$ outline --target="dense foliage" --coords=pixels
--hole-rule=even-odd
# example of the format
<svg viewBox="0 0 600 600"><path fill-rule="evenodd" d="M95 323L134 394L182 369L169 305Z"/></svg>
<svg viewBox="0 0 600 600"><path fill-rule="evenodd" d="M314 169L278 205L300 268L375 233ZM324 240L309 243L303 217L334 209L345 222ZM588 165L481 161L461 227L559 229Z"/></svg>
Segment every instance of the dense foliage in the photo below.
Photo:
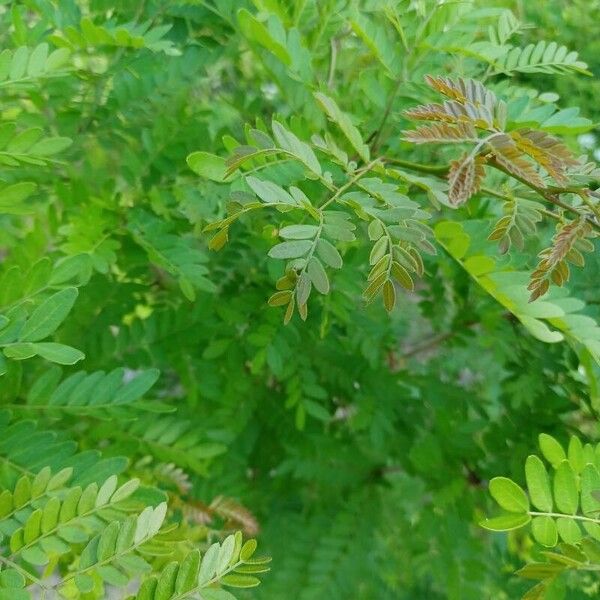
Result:
<svg viewBox="0 0 600 600"><path fill-rule="evenodd" d="M594 119L598 121L597 1L403 0L0 0L0 600L37 598L238 599L474 600L592 598L600 592L600 336L598 291L600 212Z"/></svg>

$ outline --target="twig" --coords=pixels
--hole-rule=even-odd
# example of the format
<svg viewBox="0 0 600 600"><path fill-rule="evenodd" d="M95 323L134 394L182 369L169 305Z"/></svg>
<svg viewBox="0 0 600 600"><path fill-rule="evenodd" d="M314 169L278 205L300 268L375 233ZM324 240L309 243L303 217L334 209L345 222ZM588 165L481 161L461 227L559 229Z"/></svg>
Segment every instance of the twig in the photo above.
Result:
<svg viewBox="0 0 600 600"><path fill-rule="evenodd" d="M582 189L578 188L562 188L554 187L542 188L535 185L523 178L509 171L493 159L488 162L489 165L515 179L527 187L535 191L547 201L562 208L567 211L575 214L579 217L584 216L581 212L574 207L563 202L557 197L563 193L575 193L581 196ZM591 219L588 219L591 225L600 231L600 224Z"/></svg>
<svg viewBox="0 0 600 600"><path fill-rule="evenodd" d="M330 40L331 55L330 56L329 70L327 84L327 86L330 90L333 86L333 82L335 74L336 65L339 42L338 38L335 37Z"/></svg>
<svg viewBox="0 0 600 600"><path fill-rule="evenodd" d="M435 335L421 344L414 347L401 355L400 359L405 359L434 348L449 339L462 332L459 329ZM478 321L472 321L461 325L465 328L470 328L478 324Z"/></svg>
<svg viewBox="0 0 600 600"><path fill-rule="evenodd" d="M379 140L384 127L390 114L399 89L404 80L402 77L399 77L387 101L385 110L381 121L376 131L372 133L369 139L373 153L377 151Z"/></svg>

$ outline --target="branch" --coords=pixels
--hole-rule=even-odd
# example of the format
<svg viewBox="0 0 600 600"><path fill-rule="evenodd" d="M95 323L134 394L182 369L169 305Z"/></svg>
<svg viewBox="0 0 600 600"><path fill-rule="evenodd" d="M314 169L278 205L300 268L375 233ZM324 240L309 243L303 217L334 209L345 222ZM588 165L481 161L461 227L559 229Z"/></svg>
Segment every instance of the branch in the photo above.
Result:
<svg viewBox="0 0 600 600"><path fill-rule="evenodd" d="M541 188L535 185L523 178L512 173L505 168L493 158L487 162L492 167L506 174L536 192L547 201L566 210L580 217L584 215L574 207L564 203L559 199L559 195L563 193L575 193L581 196L583 191L582 188L573 188L567 187L563 188L555 187ZM600 231L600 224L593 219L588 219L591 225Z"/></svg>
<svg viewBox="0 0 600 600"><path fill-rule="evenodd" d="M555 187L541 188L510 172L492 158L487 164L521 183L534 191L548 202L580 217L584 215L576 208L561 201L558 196L564 193L574 193L579 195L584 203L590 208L599 219L587 218L591 225L600 232L600 211L587 197L582 188L568 187L563 188ZM389 164L398 166L414 172L433 175L443 179L448 173L449 167L443 166L422 164L390 157L382 157L383 162ZM481 188L480 192L491 196L508 200L508 197L489 188ZM555 219L560 219L560 215L544 209L545 215Z"/></svg>
<svg viewBox="0 0 600 600"><path fill-rule="evenodd" d="M380 136L392 110L393 104L401 85L404 81L404 77L399 77L396 82L388 98L382 119L377 129L372 133L367 142L371 144L371 148L374 153L376 152L378 147Z"/></svg>

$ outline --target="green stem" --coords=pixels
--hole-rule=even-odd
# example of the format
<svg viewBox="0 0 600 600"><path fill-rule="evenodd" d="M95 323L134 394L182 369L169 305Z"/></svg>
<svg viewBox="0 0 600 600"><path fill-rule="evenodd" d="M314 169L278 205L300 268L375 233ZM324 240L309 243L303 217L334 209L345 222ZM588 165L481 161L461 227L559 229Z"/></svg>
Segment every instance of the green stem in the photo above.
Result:
<svg viewBox="0 0 600 600"><path fill-rule="evenodd" d="M379 163L381 159L377 158L364 167L355 172L355 174L349 181L345 183L342 187L338 188L334 195L329 199L319 208L321 211L334 202L348 189L354 185L357 181L375 167Z"/></svg>
<svg viewBox="0 0 600 600"><path fill-rule="evenodd" d="M41 580L33 575L28 571L24 569L9 559L2 556L0 556L0 562L2 562L9 567L17 571L27 579L29 579L37 585L43 589L44 594L52 588L46 584Z"/></svg>
<svg viewBox="0 0 600 600"><path fill-rule="evenodd" d="M15 463L9 459L3 456L0 456L0 460L4 463L10 468L12 468L17 471L21 473L26 475L35 476L35 473Z"/></svg>
<svg viewBox="0 0 600 600"><path fill-rule="evenodd" d="M546 516L556 518L565 518L582 521L595 523L600 525L600 519L594 519L586 517L579 515L571 515L559 513L547 512L549 513L543 512L528 511L529 516Z"/></svg>
<svg viewBox="0 0 600 600"><path fill-rule="evenodd" d="M426 174L432 174L440 177L446 175L449 170L447 166L429 165L425 165L401 159L389 157L382 157L382 162L405 168L409 170Z"/></svg>
<svg viewBox="0 0 600 600"><path fill-rule="evenodd" d="M154 537L154 535L146 537L139 542L117 553L110 556L103 560L83 569L73 572L51 587L59 587L77 576L111 563L123 556L130 554Z"/></svg>
<svg viewBox="0 0 600 600"><path fill-rule="evenodd" d="M381 134L391 112L395 100L400 87L404 81L404 77L398 77L394 86L388 98L382 119L376 131L371 135L371 148L374 153L377 151Z"/></svg>
<svg viewBox="0 0 600 600"><path fill-rule="evenodd" d="M55 534L63 527L69 526L74 522L78 522L85 521L86 518L91 516L108 508L114 508L114 503L109 502L100 506L95 506L85 513L76 515L68 521L59 523L50 530L44 532L38 537L23 546L11 554L13 558L21 554L25 550L37 544L41 540L45 539Z"/></svg>

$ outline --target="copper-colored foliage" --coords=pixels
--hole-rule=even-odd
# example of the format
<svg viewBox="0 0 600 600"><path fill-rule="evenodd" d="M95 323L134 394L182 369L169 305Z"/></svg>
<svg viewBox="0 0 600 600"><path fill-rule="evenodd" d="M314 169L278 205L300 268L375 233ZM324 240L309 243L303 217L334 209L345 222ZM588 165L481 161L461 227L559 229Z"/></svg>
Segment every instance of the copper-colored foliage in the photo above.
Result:
<svg viewBox="0 0 600 600"><path fill-rule="evenodd" d="M257 535L259 531L259 526L258 521L254 515L245 507L234 500L223 496L218 496L211 502L210 509L221 517L234 523L236 527L241 527L246 535L251 537Z"/></svg>
<svg viewBox="0 0 600 600"><path fill-rule="evenodd" d="M515 142L518 148L524 152L547 171L550 176L561 185L567 183L567 179L565 171L568 166L576 166L578 162L568 149L561 141L545 132L526 128L511 132L511 136Z"/></svg>
<svg viewBox="0 0 600 600"><path fill-rule="evenodd" d="M463 123L457 123L455 127L444 123L418 127L417 129L405 133L405 140L415 143L450 143L471 142L476 141L477 137L476 131L471 123L467 122Z"/></svg>
<svg viewBox="0 0 600 600"><path fill-rule="evenodd" d="M528 161L511 136L504 133L499 133L489 137L487 142L494 154L497 163L505 169L511 174L538 188L542 188L546 187L544 182L536 170L534 164Z"/></svg>
<svg viewBox="0 0 600 600"><path fill-rule="evenodd" d="M593 246L590 241L585 238L593 234L592 227L586 218L581 218L560 227L553 239L552 245L539 254L540 261L532 274L528 288L531 292L530 301L535 300L546 293L551 283L561 286L568 281L570 275L569 262L579 266L583 266L584 260L581 252L593 250Z"/></svg>
<svg viewBox="0 0 600 600"><path fill-rule="evenodd" d="M405 110L405 116L415 120L426 120L457 124L460 123L469 123L480 128L487 129L493 126L493 114L485 105L476 105L470 102L462 103L455 100L447 100L442 104L434 103L418 106L413 109Z"/></svg>
<svg viewBox="0 0 600 600"><path fill-rule="evenodd" d="M455 205L459 205L465 202L479 190L482 181L485 174L484 167L485 161L482 156L474 158L465 154L461 159L452 161L448 175L449 185L449 190L448 197L450 202Z"/></svg>
<svg viewBox="0 0 600 600"><path fill-rule="evenodd" d="M194 499L190 499L181 504L181 509L187 519L201 525L209 525L215 517L219 517L227 522L228 526L237 529L241 528L247 536L255 536L259 531L258 519L245 507L233 499L221 496L216 496L208 506L200 501Z"/></svg>
<svg viewBox="0 0 600 600"><path fill-rule="evenodd" d="M501 130L504 119L500 115L501 101L479 81L427 76L426 81L428 85L448 98L444 103L434 103L418 106L405 112L407 117L418 120L438 121L437 125L423 126L405 133L404 139L416 143L454 143L463 140L477 142L476 128L488 132L487 144L494 154L497 164L513 176L537 188L546 188L545 184L537 169L539 165L561 185L567 183L567 168L578 164L565 145L557 139L545 132L524 128L508 133ZM461 163L454 166L455 171L460 167L462 180L468 175L470 167Z"/></svg>
<svg viewBox="0 0 600 600"><path fill-rule="evenodd" d="M455 115L448 111L444 105L437 103L428 103L430 104L421 105L409 110L405 111L405 117L416 120L423 120L438 121L452 123L456 123L458 119Z"/></svg>
<svg viewBox="0 0 600 600"><path fill-rule="evenodd" d="M462 121L469 120L479 127L484 128L489 128L493 126L497 100L496 96L481 83L470 79L466 80L461 78L455 81L449 78L426 76L426 81L430 87L451 99L443 104L448 113L453 114Z"/></svg>
<svg viewBox="0 0 600 600"><path fill-rule="evenodd" d="M496 96L481 83L471 79L466 79L460 78L455 81L446 77L435 77L427 75L425 79L428 85L444 95L463 104L469 102L475 105L481 105L486 107L492 113L497 101Z"/></svg>

